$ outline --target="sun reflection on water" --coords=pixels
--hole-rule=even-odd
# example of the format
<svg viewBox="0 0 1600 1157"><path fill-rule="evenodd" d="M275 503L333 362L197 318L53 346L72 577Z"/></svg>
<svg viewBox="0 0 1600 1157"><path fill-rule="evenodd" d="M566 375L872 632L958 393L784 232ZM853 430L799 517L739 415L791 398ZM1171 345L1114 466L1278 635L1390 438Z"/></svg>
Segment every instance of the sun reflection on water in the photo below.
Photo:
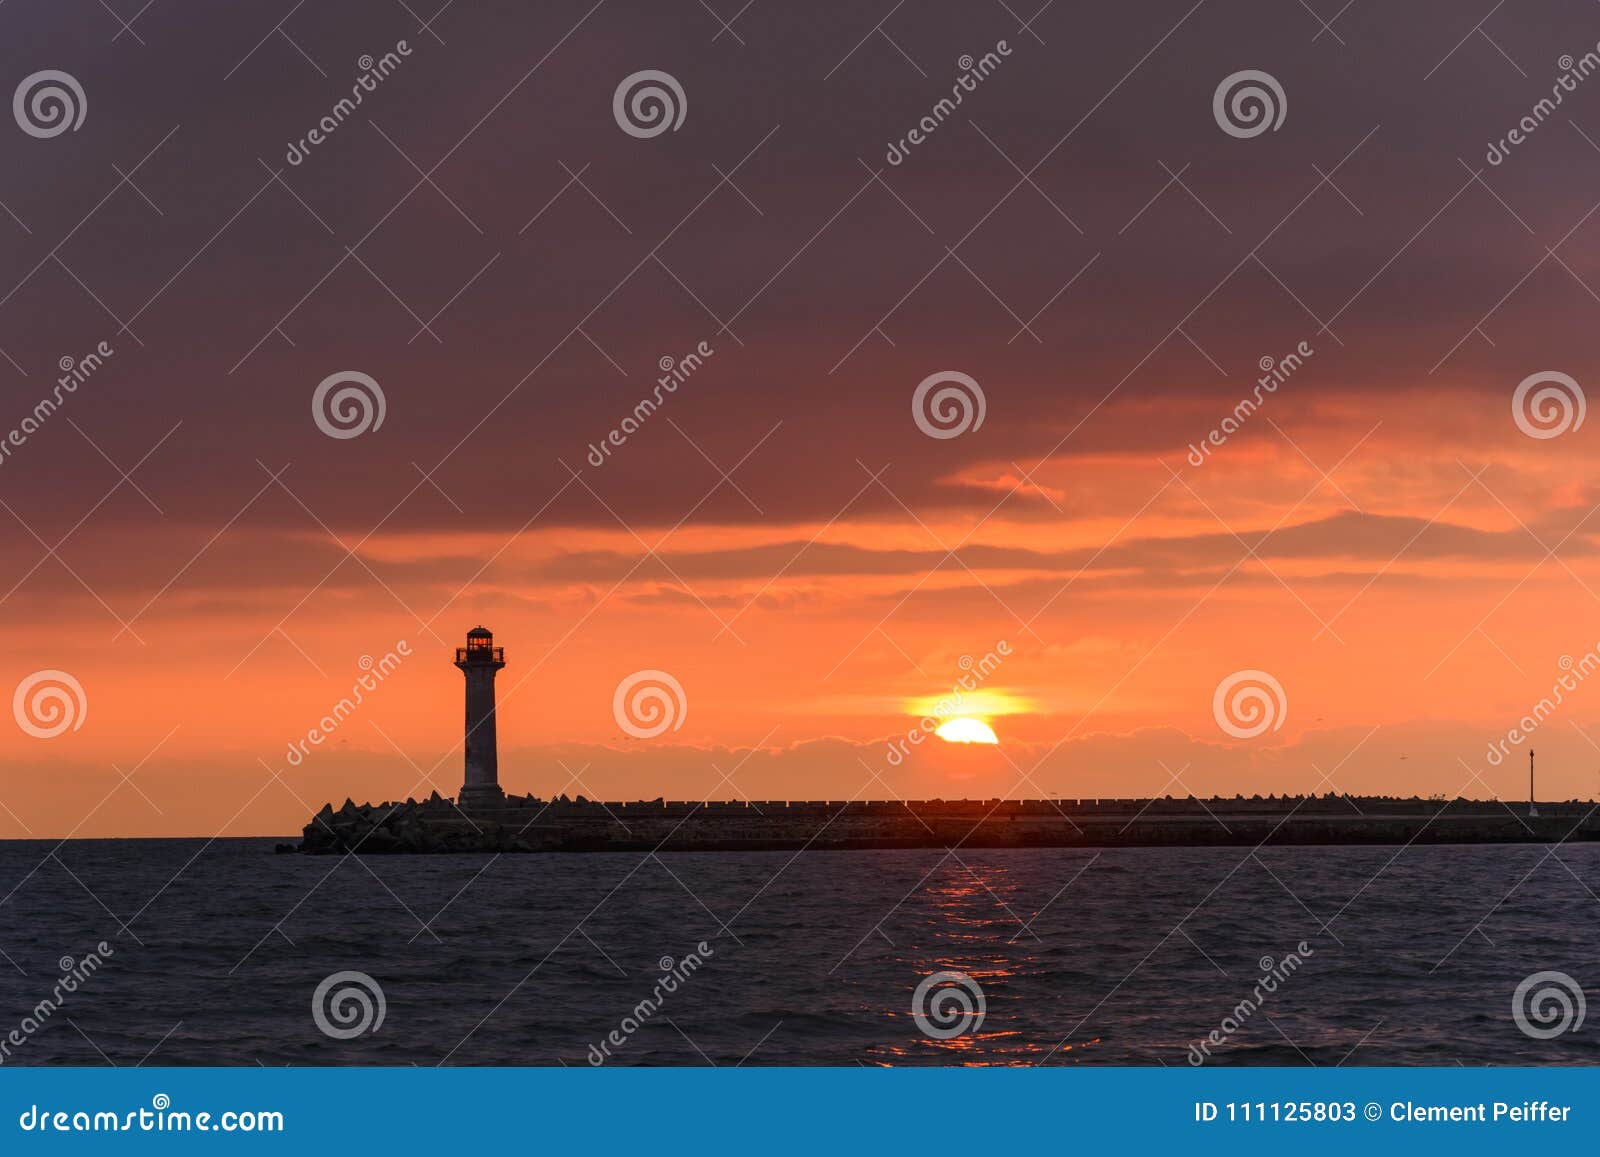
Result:
<svg viewBox="0 0 1600 1157"><path fill-rule="evenodd" d="M1019 1065L1076 1060L1101 1043L1101 1037L1046 1043L1015 1028L1016 981L1045 974L1053 970L1039 951L1044 939L1030 927L1035 911L1023 898L1010 870L1003 863L968 864L952 853L949 861L929 874L924 885L907 898L898 917L912 917L913 940L896 945L895 960L903 966L907 978L899 1007L879 1010L891 1027L888 1041L872 1051L871 1062L879 1065L928 1064L971 1066ZM951 992L943 1026L959 1020L951 1010L964 1014L965 1031L946 1036L929 1033L918 1020L914 1006L919 983L940 973L969 979L981 995L983 1017L977 1018L976 993ZM1071 1021L1063 1008L1063 1035L1070 1038Z"/></svg>

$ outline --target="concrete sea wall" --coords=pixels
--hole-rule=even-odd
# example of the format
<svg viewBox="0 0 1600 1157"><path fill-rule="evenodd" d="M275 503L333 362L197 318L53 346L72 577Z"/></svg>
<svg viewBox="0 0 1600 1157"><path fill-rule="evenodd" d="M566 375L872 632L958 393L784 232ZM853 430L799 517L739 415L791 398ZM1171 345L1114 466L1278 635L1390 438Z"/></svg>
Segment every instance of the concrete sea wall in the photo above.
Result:
<svg viewBox="0 0 1600 1157"><path fill-rule="evenodd" d="M1538 816L1529 817L1527 802L1400 799L1344 796L1223 799L956 801L639 801L619 803L511 796L501 805L463 809L436 795L424 801L324 807L306 827L299 851L320 854L639 851L919 848L1320 845L1551 842L1600 838L1600 805L1584 801L1538 803Z"/></svg>

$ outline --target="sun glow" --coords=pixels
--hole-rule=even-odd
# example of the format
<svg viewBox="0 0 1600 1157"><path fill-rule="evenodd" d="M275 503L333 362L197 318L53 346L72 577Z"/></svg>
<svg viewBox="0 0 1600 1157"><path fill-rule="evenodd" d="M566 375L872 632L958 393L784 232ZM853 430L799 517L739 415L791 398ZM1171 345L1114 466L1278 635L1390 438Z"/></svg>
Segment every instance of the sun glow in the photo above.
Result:
<svg viewBox="0 0 1600 1157"><path fill-rule="evenodd" d="M963 718L970 716L982 718L1028 713L1035 709L1033 702L1022 695L998 689L984 688L965 690L958 687L939 695L920 696L905 700L904 709L908 714L946 719Z"/></svg>
<svg viewBox="0 0 1600 1157"><path fill-rule="evenodd" d="M938 737L948 742L960 743L998 744L998 737L988 724L979 719L968 717L962 717L949 720L938 727L935 733Z"/></svg>

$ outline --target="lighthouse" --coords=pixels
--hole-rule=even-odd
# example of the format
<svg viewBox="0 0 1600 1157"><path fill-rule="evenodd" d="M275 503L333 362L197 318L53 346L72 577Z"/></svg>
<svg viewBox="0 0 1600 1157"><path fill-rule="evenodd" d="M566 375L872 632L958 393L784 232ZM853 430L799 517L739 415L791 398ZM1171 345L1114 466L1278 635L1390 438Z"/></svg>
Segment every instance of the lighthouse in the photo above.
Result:
<svg viewBox="0 0 1600 1157"><path fill-rule="evenodd" d="M457 804L464 808L494 806L503 802L504 794L498 783L497 749L495 719L495 676L504 665L503 648L494 646L492 632L480 625L468 632L466 646L456 648L455 664L465 675L464 781Z"/></svg>

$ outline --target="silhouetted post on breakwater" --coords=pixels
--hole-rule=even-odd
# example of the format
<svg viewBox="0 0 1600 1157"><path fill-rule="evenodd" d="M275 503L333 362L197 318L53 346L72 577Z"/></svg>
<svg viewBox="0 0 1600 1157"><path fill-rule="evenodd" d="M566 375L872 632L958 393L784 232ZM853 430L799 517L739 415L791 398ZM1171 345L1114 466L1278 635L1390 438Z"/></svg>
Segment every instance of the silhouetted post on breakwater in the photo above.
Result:
<svg viewBox="0 0 1600 1157"><path fill-rule="evenodd" d="M1534 750L1530 748L1529 755L1529 817L1535 817L1539 814L1535 804L1534 773Z"/></svg>
<svg viewBox="0 0 1600 1157"><path fill-rule="evenodd" d="M497 744L495 720L495 676L504 665L503 648L493 646L492 632L480 625L468 632L466 646L457 648L455 664L465 675L464 783L458 801L462 809L498 805L504 803L504 794L498 782Z"/></svg>

